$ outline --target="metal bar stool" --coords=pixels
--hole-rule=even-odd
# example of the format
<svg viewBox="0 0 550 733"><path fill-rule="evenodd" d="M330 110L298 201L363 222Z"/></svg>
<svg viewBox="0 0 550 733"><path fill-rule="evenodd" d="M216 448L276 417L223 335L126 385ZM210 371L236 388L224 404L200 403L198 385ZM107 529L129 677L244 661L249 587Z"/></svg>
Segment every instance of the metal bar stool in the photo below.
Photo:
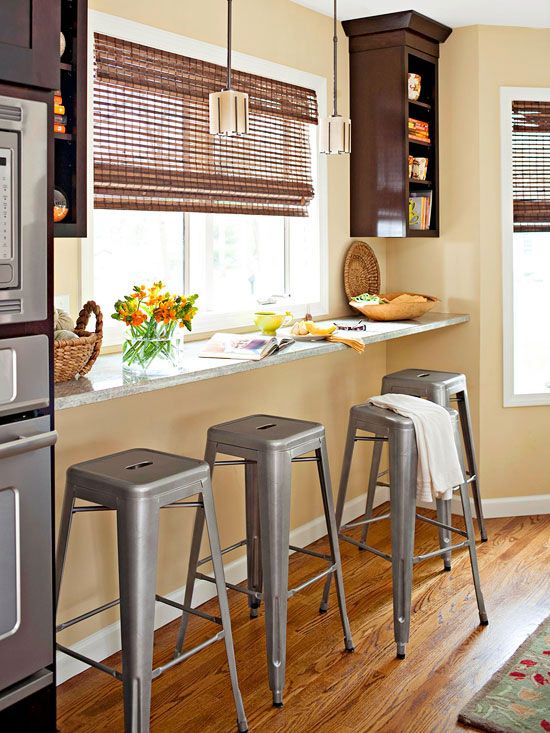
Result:
<svg viewBox="0 0 550 733"><path fill-rule="evenodd" d="M454 401L458 409L467 465L467 482L471 487L477 521L482 541L487 541L487 534L483 514L477 465L468 396L466 375L459 373L413 369L406 369L384 376L382 383L382 394L389 393L400 393L425 398L449 409Z"/></svg>
<svg viewBox="0 0 550 733"><path fill-rule="evenodd" d="M266 646L269 682L275 707L282 706L286 659L287 602L294 594L326 576L335 574L341 619L347 652L354 650L346 609L340 555L334 511L324 427L316 423L267 415L254 415L211 427L208 431L205 458L213 471L215 465L241 465L245 467L247 539L222 550L222 555L242 546L247 546L248 588L226 584L229 588L247 594L251 616L256 617L261 598L265 603ZM329 555L289 545L290 522L291 464L305 461L317 463L330 547ZM288 589L288 548L294 551L303 552L327 562L327 567L295 588ZM184 604L190 606L195 579L212 581L211 577L200 572L198 568L209 561L210 557L198 560L204 522L197 514ZM181 650L187 628L187 618L183 615L176 652ZM215 461L217 452L239 459ZM315 456L305 456L314 451Z"/></svg>
<svg viewBox="0 0 550 733"><path fill-rule="evenodd" d="M463 508L466 531L456 528L449 521L443 521L440 514L437 520L416 513L416 493L417 459L416 436L412 420L388 410L379 408L367 403L351 407L336 513L336 521L341 530L339 538L392 562L392 570L394 634L397 647L397 658L404 658L406 646L409 640L413 564L429 558L449 555L451 551L468 547L481 625L487 625L488 621L481 589L477 560L474 530L466 482L459 487ZM379 449L385 441L389 444L390 464L390 512L381 516L364 518L342 525L342 518L355 442L362 441L374 442L375 449ZM387 518L391 518L391 532L392 554L388 554L346 535L345 531L356 527L365 526ZM437 527L439 531L440 548L414 557L414 540L415 518ZM459 447L458 418L456 411L450 410L456 443ZM321 608L327 609L330 582L330 576L326 582ZM467 539L452 545L449 539L449 532L456 533ZM357 435L358 430L374 434L373 436Z"/></svg>
<svg viewBox="0 0 550 733"><path fill-rule="evenodd" d="M125 733L144 733L149 730L151 695L151 682L165 671L219 640L224 639L237 715L238 731L244 733L248 728L238 683L224 573L211 487L209 466L205 462L152 450L134 449L73 465L68 471L58 542L56 565L56 592L58 601L73 514L81 512L113 510L117 512L117 531L120 598L58 625L56 631L61 631L120 603L122 650L122 673L59 644L60 651L107 673L123 683ZM155 593L159 520L159 509L196 507L202 522L206 521L210 543L221 618L190 608L191 603L178 604ZM193 614L220 625L222 629L212 637L152 671L155 600L180 609L184 615ZM96 506L74 506L77 499L91 502ZM183 501L198 494L198 501Z"/></svg>

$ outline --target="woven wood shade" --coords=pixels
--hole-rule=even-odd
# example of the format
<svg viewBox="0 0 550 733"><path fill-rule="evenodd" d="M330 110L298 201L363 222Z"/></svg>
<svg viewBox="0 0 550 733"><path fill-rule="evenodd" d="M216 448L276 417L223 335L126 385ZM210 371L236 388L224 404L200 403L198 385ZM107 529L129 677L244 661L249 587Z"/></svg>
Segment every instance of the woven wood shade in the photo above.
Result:
<svg viewBox="0 0 550 733"><path fill-rule="evenodd" d="M209 134L209 93L225 87L226 68L214 64L95 33L94 38L94 204L95 208L158 210L307 216L308 204L314 196L308 126L317 123L317 99L314 91L293 85L237 71L233 72L233 88L250 94L250 134L242 137L220 137Z"/></svg>
<svg viewBox="0 0 550 733"><path fill-rule="evenodd" d="M513 129L512 137L513 195L514 232L550 232L550 102L538 101L513 101L512 106Z"/></svg>

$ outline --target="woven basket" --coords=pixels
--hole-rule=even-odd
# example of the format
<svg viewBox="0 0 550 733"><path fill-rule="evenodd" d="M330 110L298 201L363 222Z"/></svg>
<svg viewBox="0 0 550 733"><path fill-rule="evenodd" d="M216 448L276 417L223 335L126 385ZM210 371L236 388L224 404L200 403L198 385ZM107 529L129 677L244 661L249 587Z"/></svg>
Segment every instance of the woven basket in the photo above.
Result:
<svg viewBox="0 0 550 733"><path fill-rule="evenodd" d="M103 331L103 317L99 306L93 301L88 301L80 311L74 332L78 335L79 339L61 340L54 341L54 383L69 381L77 376L82 376L88 373L98 357L101 347ZM96 320L95 332L91 333L86 330L90 316L93 312Z"/></svg>
<svg viewBox="0 0 550 733"><path fill-rule="evenodd" d="M348 301L354 297L364 293L379 294L380 290L380 271L377 259L372 249L367 243L359 241L354 241L350 246L346 255L344 267L344 285L345 291Z"/></svg>

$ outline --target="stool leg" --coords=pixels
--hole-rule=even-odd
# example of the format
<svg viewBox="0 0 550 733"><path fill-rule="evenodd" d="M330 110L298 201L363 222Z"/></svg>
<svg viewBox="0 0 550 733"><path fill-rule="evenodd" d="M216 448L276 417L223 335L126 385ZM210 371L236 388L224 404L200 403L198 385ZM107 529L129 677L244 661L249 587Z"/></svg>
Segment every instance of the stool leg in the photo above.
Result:
<svg viewBox="0 0 550 733"><path fill-rule="evenodd" d="M248 589L256 592L261 593L262 587L261 546L258 490L257 485L257 465L249 463L245 464L245 488L247 551L247 569ZM248 601L251 619L257 617L261 601L248 595Z"/></svg>
<svg viewBox="0 0 550 733"><path fill-rule="evenodd" d="M150 722L151 691L156 578L159 514L158 503L145 499L134 499L121 502L117 509L117 537L118 545L123 683L125 733L148 733Z"/></svg>
<svg viewBox="0 0 550 733"><path fill-rule="evenodd" d="M75 498L74 491L71 485L67 482L64 495L57 543L56 556L56 610L58 605L62 579L72 521Z"/></svg>
<svg viewBox="0 0 550 733"><path fill-rule="evenodd" d="M190 552L183 604L186 608L191 608L196 579L196 575L205 523L204 508L198 507L196 511ZM183 648L189 620L189 614L184 611L182 615L174 653L175 658L181 655ZM210 474L213 475L216 453L216 444L208 440L205 451L205 461L210 465Z"/></svg>
<svg viewBox="0 0 550 733"><path fill-rule="evenodd" d="M325 437L320 440L320 448L316 450L317 464L329 540L332 563L335 567L336 586L341 619L344 635L345 647L347 651L354 651L354 647L346 607L341 560L336 522L335 518L327 450Z"/></svg>
<svg viewBox="0 0 550 733"><path fill-rule="evenodd" d="M341 473L339 487L336 510L336 523L338 532L342 525L342 520L345 503L350 472L355 444L356 428L356 424L350 417L347 434L344 454ZM324 614L328 609L328 602L332 577L332 573L327 576L319 611Z"/></svg>
<svg viewBox="0 0 550 733"><path fill-rule="evenodd" d="M369 479L365 515L366 520L371 518L377 485L380 464L383 446L382 441L376 441L373 445L373 451ZM369 526L368 524L365 524L362 529L361 540L362 544L366 544Z"/></svg>
<svg viewBox="0 0 550 733"><path fill-rule="evenodd" d="M401 446L391 435L389 440L390 454L390 480L392 567L394 633L397 648L397 657L401 659L405 657L406 645L409 641L414 541L416 493L417 452L414 432L410 431L400 440Z"/></svg>
<svg viewBox="0 0 550 733"><path fill-rule="evenodd" d="M450 525L451 521L451 501L437 498L436 503L437 517L438 521L447 525ZM450 531L442 528L438 528L440 549L450 545L451 539L451 535ZM451 552L443 554L444 570L449 571L451 570Z"/></svg>
<svg viewBox="0 0 550 733"><path fill-rule="evenodd" d="M470 559L477 601L480 620L481 625L488 625L488 619L481 587L477 558L476 542L469 497L468 484L461 484L460 491L467 534L468 536Z"/></svg>
<svg viewBox="0 0 550 733"><path fill-rule="evenodd" d="M202 498L206 523L208 531L213 567L224 634L224 638L230 676L237 716L238 732L245 733L249 730L239 687L236 665L227 592L215 511L210 483L203 486Z"/></svg>
<svg viewBox="0 0 550 733"><path fill-rule="evenodd" d="M488 540L484 519L479 484L478 470L473 440L472 425L469 407L469 403L467 390L464 391L457 394L457 405L459 413L462 432L467 461L468 469L471 476L475 475L475 479L471 482L472 494L474 501L477 521L482 541Z"/></svg>
<svg viewBox="0 0 550 733"><path fill-rule="evenodd" d="M264 592L266 640L269 685L272 692L274 706L281 707L285 680L288 588L288 562L290 523L291 465L291 457L287 452L271 452L259 455L258 472L262 566L264 575Z"/></svg>

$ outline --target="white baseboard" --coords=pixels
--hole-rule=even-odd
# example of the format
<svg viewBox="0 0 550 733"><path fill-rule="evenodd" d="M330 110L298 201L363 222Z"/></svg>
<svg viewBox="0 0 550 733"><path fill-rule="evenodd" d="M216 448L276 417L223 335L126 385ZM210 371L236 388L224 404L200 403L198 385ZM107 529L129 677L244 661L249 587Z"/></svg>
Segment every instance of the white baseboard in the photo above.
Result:
<svg viewBox="0 0 550 733"><path fill-rule="evenodd" d="M483 511L484 517L488 519L495 518L550 514L550 494L493 498L483 499ZM462 508L459 495L455 492L452 501L452 509L453 513L462 514ZM419 503L420 506L427 508L434 508L434 506L426 503ZM472 508L474 502L471 500Z"/></svg>
<svg viewBox="0 0 550 733"><path fill-rule="evenodd" d="M121 650L120 633L120 623L116 622L83 639L71 647L76 652L96 660L101 660ZM306 546L326 535L325 516L321 516L291 531L290 542L296 546ZM56 658L57 670L57 685L89 668L89 666L58 651ZM244 556L224 566L227 581L233 584L237 584L245 580L247 575L246 558ZM214 584L203 581L196 581L193 603L194 607L203 604L216 595ZM178 618L181 614L178 610L158 602L155 615L155 628L157 629ZM346 503L343 518L345 522L350 521L363 513L367 496L363 494ZM375 507L388 500L388 488L379 487L376 497ZM166 595L170 599L181 603L186 589L182 587Z"/></svg>

